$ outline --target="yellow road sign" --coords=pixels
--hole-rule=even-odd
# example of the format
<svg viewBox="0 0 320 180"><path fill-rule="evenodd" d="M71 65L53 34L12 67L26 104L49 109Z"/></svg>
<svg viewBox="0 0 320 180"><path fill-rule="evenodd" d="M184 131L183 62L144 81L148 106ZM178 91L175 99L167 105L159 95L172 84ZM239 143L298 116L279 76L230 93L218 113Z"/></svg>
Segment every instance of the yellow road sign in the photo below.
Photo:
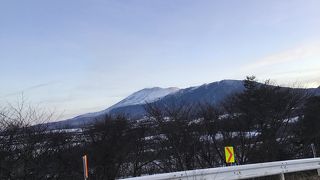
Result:
<svg viewBox="0 0 320 180"><path fill-rule="evenodd" d="M231 146L227 146L229 147L225 147L225 155L226 163L233 163L235 162L234 151L233 147Z"/></svg>

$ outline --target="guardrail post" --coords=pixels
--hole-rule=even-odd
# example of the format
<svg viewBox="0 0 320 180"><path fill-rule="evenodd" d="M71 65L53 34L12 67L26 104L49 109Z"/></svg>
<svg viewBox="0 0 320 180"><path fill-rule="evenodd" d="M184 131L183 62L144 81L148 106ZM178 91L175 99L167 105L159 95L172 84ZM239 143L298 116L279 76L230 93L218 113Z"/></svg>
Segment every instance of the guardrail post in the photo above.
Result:
<svg viewBox="0 0 320 180"><path fill-rule="evenodd" d="M311 146L314 157L315 159L317 156L315 146L312 142ZM317 169L318 176L320 176L320 169Z"/></svg>
<svg viewBox="0 0 320 180"><path fill-rule="evenodd" d="M281 173L280 176L280 180L285 180L285 176L284 173Z"/></svg>

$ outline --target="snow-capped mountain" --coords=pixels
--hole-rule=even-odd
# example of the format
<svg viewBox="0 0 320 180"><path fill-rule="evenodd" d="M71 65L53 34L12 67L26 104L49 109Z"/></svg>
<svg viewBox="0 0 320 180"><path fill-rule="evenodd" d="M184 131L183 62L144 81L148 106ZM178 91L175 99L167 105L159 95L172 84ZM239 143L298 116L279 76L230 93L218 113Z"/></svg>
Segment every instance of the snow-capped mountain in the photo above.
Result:
<svg viewBox="0 0 320 180"><path fill-rule="evenodd" d="M222 81L216 82L199 86L192 87L184 89L174 88L162 88L158 87L150 88L143 89L132 94L127 97L114 105L102 111L84 114L68 120L62 121L63 122L58 124L61 125L76 126L89 123L96 120L100 119L107 114L111 115L122 114L126 115L132 118L138 118L143 117L146 113L144 107L146 103L151 103L155 102L166 103L170 104L171 102L182 103L200 103L204 102L206 103L217 104L223 100L226 97L233 93L242 91L244 88L243 81L237 80L224 80Z"/></svg>
<svg viewBox="0 0 320 180"><path fill-rule="evenodd" d="M138 105L142 105L147 103L151 103L157 101L166 96L172 94L176 93L180 89L175 87L166 88L154 87L152 88L146 88L136 92L130 95L124 99L112 106L104 110L96 112L88 113L81 115L78 116L74 118L63 121L52 123L53 124L58 124L64 126L75 126L79 125L84 124L90 121L93 121L109 113L113 110L116 109L123 107L128 107Z"/></svg>
<svg viewBox="0 0 320 180"><path fill-rule="evenodd" d="M132 119L136 118L140 118L146 115L145 108L145 103L158 103L167 105L172 103L177 104L181 103L188 104L206 103L218 105L221 102L227 97L234 93L242 92L245 88L242 80L223 80L221 81L215 82L208 84L183 89L173 88L159 88L159 87L143 89L132 94L127 97L114 105L102 111L84 114L68 120L53 123L49 124L53 127L61 127L65 126L74 127L78 127L85 124L89 124L101 119L107 114L111 115L115 115L120 114L128 116ZM320 88L314 88L312 89L307 89L308 92L312 94L320 95ZM298 91L306 91L306 89L295 89Z"/></svg>
<svg viewBox="0 0 320 180"><path fill-rule="evenodd" d="M194 104L201 103L218 104L228 96L234 93L242 92L244 89L243 81L239 80L224 80L220 81L211 83L179 90L174 93L169 94L154 102L160 104L164 104L167 106L181 104ZM110 110L109 114L113 115L120 114L124 114L129 116L133 118L140 118L146 115L145 108L145 104L134 105L124 106Z"/></svg>
<svg viewBox="0 0 320 180"><path fill-rule="evenodd" d="M110 112L111 110L122 107L136 105L141 105L146 103L150 103L159 100L164 97L168 95L176 92L180 89L175 87L165 88L155 87L153 88L146 88L136 92L130 95L126 98L122 100L114 105L104 110L97 112L84 114L76 117L77 118L93 117L106 114Z"/></svg>

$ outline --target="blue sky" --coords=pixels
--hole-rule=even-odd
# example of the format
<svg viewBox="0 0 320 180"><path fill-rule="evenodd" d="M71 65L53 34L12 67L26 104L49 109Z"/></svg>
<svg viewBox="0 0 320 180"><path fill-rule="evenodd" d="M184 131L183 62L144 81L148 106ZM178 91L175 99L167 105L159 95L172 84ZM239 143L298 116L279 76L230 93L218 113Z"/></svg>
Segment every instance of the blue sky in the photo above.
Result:
<svg viewBox="0 0 320 180"><path fill-rule="evenodd" d="M246 0L198 0L46 0L0 0L0 80L2 84L0 90L0 104L15 101L21 92L31 101L52 109L61 114L63 119L87 112L105 109L133 92L146 87L188 87L225 79L242 79L247 75L256 75L260 80L271 79L281 84L290 85L296 84L306 87L316 87L320 85L320 0L270 0L266 1Z"/></svg>

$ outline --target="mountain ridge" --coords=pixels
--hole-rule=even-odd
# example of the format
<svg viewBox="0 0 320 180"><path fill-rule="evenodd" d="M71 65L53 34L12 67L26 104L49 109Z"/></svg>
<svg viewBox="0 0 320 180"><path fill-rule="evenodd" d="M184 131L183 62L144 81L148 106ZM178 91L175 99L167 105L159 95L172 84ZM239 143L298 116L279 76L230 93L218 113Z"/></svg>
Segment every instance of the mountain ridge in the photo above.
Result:
<svg viewBox="0 0 320 180"><path fill-rule="evenodd" d="M55 126L66 126L75 127L83 125L97 121L103 118L107 114L111 115L115 115L120 114L128 116L132 119L142 118L146 114L145 109L145 104L154 102L161 103L184 103L188 104L203 103L207 103L217 105L227 97L234 93L238 93L242 92L245 88L244 87L243 80L222 80L219 81L181 89L173 87L165 88L156 87L150 88L145 88L133 93L127 97L115 104L104 110L96 112L83 114L67 120L51 123L51 125ZM320 95L320 88L309 88L308 91L315 94ZM305 90L304 88L299 90Z"/></svg>

